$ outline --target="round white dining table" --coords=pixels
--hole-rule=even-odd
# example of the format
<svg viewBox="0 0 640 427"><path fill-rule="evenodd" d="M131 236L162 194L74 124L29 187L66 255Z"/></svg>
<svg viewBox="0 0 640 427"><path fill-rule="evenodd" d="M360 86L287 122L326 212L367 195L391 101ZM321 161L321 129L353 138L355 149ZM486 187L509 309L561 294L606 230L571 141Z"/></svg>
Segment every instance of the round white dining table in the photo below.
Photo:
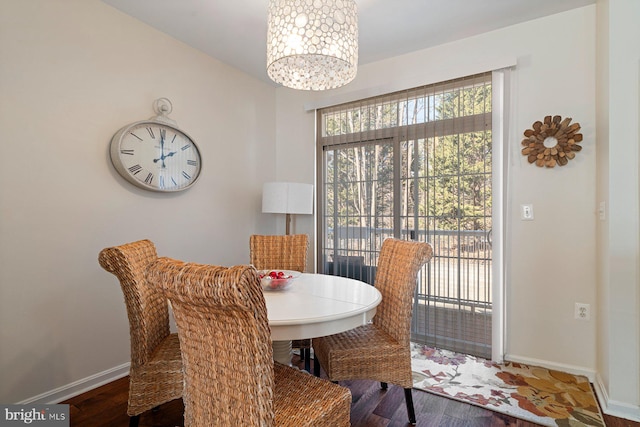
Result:
<svg viewBox="0 0 640 427"><path fill-rule="evenodd" d="M274 351L274 359L285 364L291 364L291 340L306 339L339 333L365 324L372 319L382 298L380 292L374 287L366 283L353 279L338 276L319 274L303 273L295 278L289 289L278 291L265 291L264 294Z"/></svg>

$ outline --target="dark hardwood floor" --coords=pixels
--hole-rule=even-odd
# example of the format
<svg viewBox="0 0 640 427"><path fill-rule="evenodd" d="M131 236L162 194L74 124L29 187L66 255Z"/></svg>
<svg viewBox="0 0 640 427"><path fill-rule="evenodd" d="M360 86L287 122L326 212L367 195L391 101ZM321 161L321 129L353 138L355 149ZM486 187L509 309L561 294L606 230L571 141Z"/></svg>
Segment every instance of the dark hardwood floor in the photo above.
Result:
<svg viewBox="0 0 640 427"><path fill-rule="evenodd" d="M413 394L418 426L449 427L490 427L499 426L532 427L537 425L475 406L440 397L414 389ZM408 424L403 392L401 388L392 385L385 391L380 389L379 383L371 381L345 381L340 384L346 386L352 391L353 401L351 411L351 427L403 426ZM127 427L129 420L126 414L128 391L128 377L126 377L75 397L63 403L70 404L71 427ZM160 406L157 411L148 411L140 416L140 427L166 427L183 426L183 405L181 400L176 400ZM640 427L640 423L604 415L607 427Z"/></svg>

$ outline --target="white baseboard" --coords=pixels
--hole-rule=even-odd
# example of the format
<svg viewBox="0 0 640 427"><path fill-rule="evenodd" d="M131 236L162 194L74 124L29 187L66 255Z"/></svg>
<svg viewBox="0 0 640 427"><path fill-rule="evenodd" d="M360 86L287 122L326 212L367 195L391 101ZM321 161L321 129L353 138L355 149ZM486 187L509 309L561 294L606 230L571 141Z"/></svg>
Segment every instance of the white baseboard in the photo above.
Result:
<svg viewBox="0 0 640 427"><path fill-rule="evenodd" d="M624 403L615 401L610 399L606 388L603 383L602 379L598 373L594 385L595 391L603 411L605 414L638 422L640 422L640 407L631 405Z"/></svg>
<svg viewBox="0 0 640 427"><path fill-rule="evenodd" d="M596 378L596 371L579 366L556 363L545 360L531 358L510 354L506 354L504 358L507 361L515 362L533 366L537 366L545 368L587 377L590 383L594 383Z"/></svg>
<svg viewBox="0 0 640 427"><path fill-rule="evenodd" d="M126 363L119 366L106 370L69 384L24 400L16 403L21 404L53 404L61 402L88 391L123 377L129 374L130 363Z"/></svg>

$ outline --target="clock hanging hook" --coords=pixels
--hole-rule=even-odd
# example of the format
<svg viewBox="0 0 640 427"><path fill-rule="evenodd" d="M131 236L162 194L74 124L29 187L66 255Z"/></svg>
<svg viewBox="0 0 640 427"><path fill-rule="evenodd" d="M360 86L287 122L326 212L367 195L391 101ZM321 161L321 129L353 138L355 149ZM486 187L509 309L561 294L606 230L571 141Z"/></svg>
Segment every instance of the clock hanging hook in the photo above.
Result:
<svg viewBox="0 0 640 427"><path fill-rule="evenodd" d="M177 124L174 120L169 118L168 115L172 112L173 108L171 101L167 98L163 97L156 99L153 103L153 110L157 115L149 119L152 120L161 122L168 123L175 126Z"/></svg>

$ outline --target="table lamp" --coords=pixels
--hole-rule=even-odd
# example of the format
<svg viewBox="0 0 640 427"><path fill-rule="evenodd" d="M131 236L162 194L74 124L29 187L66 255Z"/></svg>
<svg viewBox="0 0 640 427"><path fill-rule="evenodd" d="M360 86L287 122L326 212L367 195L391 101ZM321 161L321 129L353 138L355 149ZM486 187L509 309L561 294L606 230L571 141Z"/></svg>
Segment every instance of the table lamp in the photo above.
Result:
<svg viewBox="0 0 640 427"><path fill-rule="evenodd" d="M263 184L262 205L262 213L282 213L286 214L286 235L290 234L291 214L313 214L313 184L285 182L268 182Z"/></svg>

